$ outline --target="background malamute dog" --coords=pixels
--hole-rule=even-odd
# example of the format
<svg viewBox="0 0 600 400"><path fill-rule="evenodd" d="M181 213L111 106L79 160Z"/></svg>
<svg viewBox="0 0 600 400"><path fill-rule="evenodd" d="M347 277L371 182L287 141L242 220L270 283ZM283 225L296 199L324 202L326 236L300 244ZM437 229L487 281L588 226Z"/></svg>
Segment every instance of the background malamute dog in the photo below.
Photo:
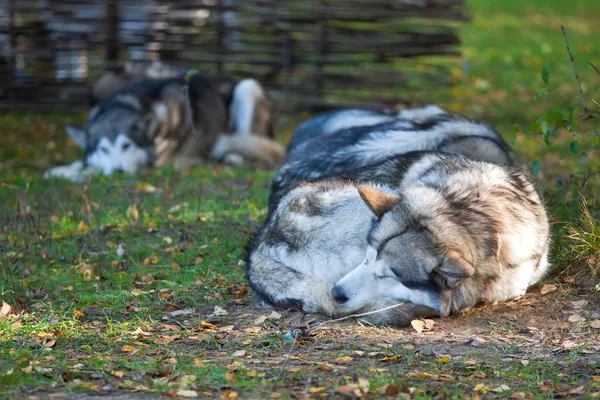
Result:
<svg viewBox="0 0 600 400"><path fill-rule="evenodd" d="M404 306L370 316L373 323L403 325L420 316L435 314L445 316L473 306L477 303L506 300L524 294L528 286L540 279L548 269L549 228L545 209L530 179L518 168L472 160L456 155L426 152L413 155L398 186L346 181L301 184L284 195L250 245L247 263L247 277L252 288L265 303L283 307L297 307L305 311L337 316L374 310L405 301Z"/></svg>
<svg viewBox="0 0 600 400"><path fill-rule="evenodd" d="M143 79L130 83L92 109L89 116L87 129L67 127L68 134L85 152L85 161L92 170L101 170L106 176L118 170L133 173L142 167L154 165L159 166L171 161L178 167L185 167L198 163L203 157L237 164L246 158L272 162L282 158L284 149L273 140L273 120L270 105L262 88L255 80L247 79L238 83L229 79L229 86L224 78L211 78L195 75L189 82L189 106L184 93L185 78L181 77L164 79ZM49 170L47 176L61 175L66 172L60 169ZM219 90L224 87L231 87L225 94ZM225 132L236 132L229 136Z"/></svg>
<svg viewBox="0 0 600 400"><path fill-rule="evenodd" d="M272 182L270 204L274 204L289 188L302 181L315 181L331 176L338 177L353 173L362 167L376 165L392 158L397 155L418 151L438 151L465 155L473 159L508 165L516 165L516 157L500 135L488 125L470 120L459 115L448 113L435 105L401 111L397 116L377 113L365 110L347 110L335 111L312 118L299 126L287 148L286 160Z"/></svg>

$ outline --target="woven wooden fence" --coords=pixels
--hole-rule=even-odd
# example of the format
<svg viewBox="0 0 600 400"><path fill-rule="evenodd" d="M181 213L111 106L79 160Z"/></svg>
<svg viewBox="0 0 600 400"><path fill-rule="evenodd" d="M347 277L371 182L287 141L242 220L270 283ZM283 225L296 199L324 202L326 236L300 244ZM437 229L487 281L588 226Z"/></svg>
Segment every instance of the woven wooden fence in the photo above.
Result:
<svg viewBox="0 0 600 400"><path fill-rule="evenodd" d="M379 107L405 102L407 91L448 84L447 72L435 57L458 55L457 27L466 17L462 0L188 0L155 2L147 0L0 0L0 108L86 108L91 84L103 71L118 69L127 59L158 60L182 68L195 68L203 72L255 78L261 81L284 107L326 108L344 105Z"/></svg>

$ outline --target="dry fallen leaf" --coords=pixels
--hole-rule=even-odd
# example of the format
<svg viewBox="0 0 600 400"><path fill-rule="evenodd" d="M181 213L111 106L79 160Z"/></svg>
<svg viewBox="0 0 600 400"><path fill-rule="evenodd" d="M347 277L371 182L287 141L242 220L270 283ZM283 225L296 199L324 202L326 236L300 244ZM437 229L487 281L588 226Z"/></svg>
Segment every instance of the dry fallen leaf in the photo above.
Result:
<svg viewBox="0 0 600 400"><path fill-rule="evenodd" d="M568 350L577 348L580 345L576 342L571 340L567 340L562 343L562 347Z"/></svg>
<svg viewBox="0 0 600 400"><path fill-rule="evenodd" d="M264 323L267 319L269 317L265 316L260 316L255 320L253 324L256 325L260 325Z"/></svg>
<svg viewBox="0 0 600 400"><path fill-rule="evenodd" d="M412 322L411 320L411 325L417 333L422 333L425 327L425 322L421 320L413 320Z"/></svg>
<svg viewBox="0 0 600 400"><path fill-rule="evenodd" d="M588 304L588 301L586 300L581 300L579 301L572 301L571 303L574 309L580 309L584 307Z"/></svg>
<svg viewBox="0 0 600 400"><path fill-rule="evenodd" d="M179 390L175 393L179 396L187 398L196 397L198 397L198 393L196 391L192 390L187 390L181 389L183 390Z"/></svg>
<svg viewBox="0 0 600 400"><path fill-rule="evenodd" d="M312 387L307 391L311 394L314 394L324 392L326 391L326 388L324 387Z"/></svg>
<svg viewBox="0 0 600 400"><path fill-rule="evenodd" d="M234 391L226 390L225 390L221 396L221 399L237 399L238 397L238 393Z"/></svg>
<svg viewBox="0 0 600 400"><path fill-rule="evenodd" d="M358 385L352 383L350 384L343 385L335 389L336 394L337 393L346 394L352 394L358 397L361 397L363 393L362 392Z"/></svg>
<svg viewBox="0 0 600 400"><path fill-rule="evenodd" d="M153 340L153 343L160 345L163 345L168 344L174 341L175 340L171 337L167 336L162 336L164 337L158 338Z"/></svg>
<svg viewBox="0 0 600 400"><path fill-rule="evenodd" d="M143 261L144 266L145 265L156 264L158 261L158 257L153 255L153 256L146 257Z"/></svg>
<svg viewBox="0 0 600 400"><path fill-rule="evenodd" d="M120 349L124 352L130 352L134 351L135 348L133 346L129 345L125 345Z"/></svg>
<svg viewBox="0 0 600 400"><path fill-rule="evenodd" d="M281 318L282 316L278 312L274 311L266 317L268 318L266 319L273 320L277 320Z"/></svg>
<svg viewBox="0 0 600 400"><path fill-rule="evenodd" d="M336 358L335 357L335 361L341 363L345 362L349 362L353 360L353 358L349 356L341 356Z"/></svg>
<svg viewBox="0 0 600 400"><path fill-rule="evenodd" d="M585 319L584 317L578 314L573 314L568 317L568 322L577 322L584 321Z"/></svg>
<svg viewBox="0 0 600 400"><path fill-rule="evenodd" d="M425 324L425 329L427 330L431 330L435 324L435 321L434 321L430 319L427 319L423 320Z"/></svg>
<svg viewBox="0 0 600 400"><path fill-rule="evenodd" d="M217 328L214 324L207 322L203 320L201 321L201 325L203 328L216 330Z"/></svg>
<svg viewBox="0 0 600 400"><path fill-rule="evenodd" d="M133 204L133 205L129 207L127 211L129 215L133 221L138 221L139 217L139 212L138 208L136 204Z"/></svg>
<svg viewBox="0 0 600 400"><path fill-rule="evenodd" d="M596 329L600 329L600 319L596 319L598 320L593 321L590 325L592 328Z"/></svg>
<svg viewBox="0 0 600 400"><path fill-rule="evenodd" d="M530 362L529 360L523 359L521 360L520 361L523 366L528 366Z"/></svg>
<svg viewBox="0 0 600 400"><path fill-rule="evenodd" d="M114 370L110 372L113 376L120 378L123 378L125 374L123 371Z"/></svg>
<svg viewBox="0 0 600 400"><path fill-rule="evenodd" d="M190 308L186 309L180 310L176 310L168 313L171 316L188 315L194 313L194 310Z"/></svg>
<svg viewBox="0 0 600 400"><path fill-rule="evenodd" d="M27 367L21 368L20 369L23 373L27 373L28 374L33 372L33 367L30 363Z"/></svg>
<svg viewBox="0 0 600 400"><path fill-rule="evenodd" d="M544 284L541 290L541 294L544 295L553 291L557 289L557 286L552 284Z"/></svg>
<svg viewBox="0 0 600 400"><path fill-rule="evenodd" d="M569 395L580 395L584 394L585 390L585 388L584 386L580 386L575 388L574 388L569 391Z"/></svg>
<svg viewBox="0 0 600 400"><path fill-rule="evenodd" d="M232 354L233 357L243 357L246 353L246 351L244 350L239 350L233 353Z"/></svg>
<svg viewBox="0 0 600 400"><path fill-rule="evenodd" d="M398 394L400 389L399 385L395 384L389 384L383 386L379 388L379 392L384 394L389 397L397 397Z"/></svg>
<svg viewBox="0 0 600 400"><path fill-rule="evenodd" d="M0 311L0 317L3 317L9 314L11 309L11 306L7 303L5 301L1 302L3 303L1 308Z"/></svg>
<svg viewBox="0 0 600 400"><path fill-rule="evenodd" d="M504 392L509 391L511 390L509 386L505 384L503 384L492 390L495 392L500 393Z"/></svg>
<svg viewBox="0 0 600 400"><path fill-rule="evenodd" d="M216 316L225 316L229 314L229 312L223 308L219 306L215 306L214 309L213 314Z"/></svg>
<svg viewBox="0 0 600 400"><path fill-rule="evenodd" d="M236 378L234 373L232 372L228 372L225 374L225 378L227 382L235 382Z"/></svg>
<svg viewBox="0 0 600 400"><path fill-rule="evenodd" d="M435 362L438 363L444 364L449 362L451 358L450 355L446 355L446 356L435 359Z"/></svg>
<svg viewBox="0 0 600 400"><path fill-rule="evenodd" d="M139 183L135 186L135 190L149 193L153 193L159 191L159 189L148 183Z"/></svg>
<svg viewBox="0 0 600 400"><path fill-rule="evenodd" d="M241 289L237 292L235 296L236 300L240 300L244 298L248 293L248 287L247 285L243 285Z"/></svg>

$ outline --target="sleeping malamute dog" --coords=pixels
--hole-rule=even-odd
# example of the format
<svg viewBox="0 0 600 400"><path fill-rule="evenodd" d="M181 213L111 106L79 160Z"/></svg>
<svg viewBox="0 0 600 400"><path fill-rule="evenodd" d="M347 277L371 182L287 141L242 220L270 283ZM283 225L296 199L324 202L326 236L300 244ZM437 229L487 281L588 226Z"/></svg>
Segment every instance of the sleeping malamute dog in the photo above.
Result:
<svg viewBox="0 0 600 400"><path fill-rule="evenodd" d="M328 134L333 141L338 134L351 136L348 131L359 132L360 141L348 140L330 151L344 157L322 156L324 162L318 163L311 152L300 152L302 140L288 150L287 167L290 159L307 168L298 175L290 175L289 185L273 186L269 213L264 224L249 243L246 270L250 285L265 304L323 314L334 317L377 310L400 302L404 305L368 317L373 323L403 326L420 316L446 316L469 308L480 302L493 302L519 297L548 271L549 225L544 206L529 177L515 165L516 159L501 137L487 126L446 114L436 106L404 111L398 120L383 122L409 127L394 131L381 129L372 119L361 128L330 132L316 124L313 131L320 129L322 133L305 135L304 144ZM353 123L361 124L355 113ZM449 152L456 150L469 158Z"/></svg>
<svg viewBox="0 0 600 400"><path fill-rule="evenodd" d="M211 78L195 74L188 83L188 100L184 97L186 81L183 76L164 79L143 79L131 82L91 110L86 129L67 126L67 133L85 152L86 171L98 171L106 175L116 172L134 173L142 168L172 163L177 167L184 168L198 163L207 158L228 163L239 164L246 158L272 163L283 157L283 149L273 138L273 116L270 103L261 85L251 78L237 82L228 78ZM84 163L80 162L70 167L61 167L49 170L46 177L71 177L81 173Z"/></svg>
<svg viewBox="0 0 600 400"><path fill-rule="evenodd" d="M412 319L436 314L443 317L472 307L479 302L494 302L519 297L548 271L549 226L544 206L528 176L516 167L498 165L451 154L421 152L412 154L408 160L399 155L385 165L403 165L404 173L399 185L381 184L367 180L360 184L356 181L342 180L300 184L283 196L253 240L248 254L247 275L250 285L264 303L280 307L299 308L306 312L338 316L375 310L401 302L405 305L368 317L375 324L407 325ZM364 178L369 175L369 167L360 172Z"/></svg>

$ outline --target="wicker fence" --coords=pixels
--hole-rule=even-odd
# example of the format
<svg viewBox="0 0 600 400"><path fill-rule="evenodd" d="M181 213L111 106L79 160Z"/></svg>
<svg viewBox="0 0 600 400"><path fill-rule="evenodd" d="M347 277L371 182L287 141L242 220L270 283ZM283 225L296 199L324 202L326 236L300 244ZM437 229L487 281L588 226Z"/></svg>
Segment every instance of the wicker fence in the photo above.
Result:
<svg viewBox="0 0 600 400"><path fill-rule="evenodd" d="M204 72L257 78L286 106L298 105L313 108L326 108L351 104L379 107L405 101L403 94L415 87L447 84L447 74L443 67L429 56L452 56L458 54L456 28L465 17L463 0L188 0L155 2L148 0L0 0L0 107L40 109L62 107L87 107L90 85L104 70L117 69L127 60L160 60L175 66L187 68L194 67Z"/></svg>

